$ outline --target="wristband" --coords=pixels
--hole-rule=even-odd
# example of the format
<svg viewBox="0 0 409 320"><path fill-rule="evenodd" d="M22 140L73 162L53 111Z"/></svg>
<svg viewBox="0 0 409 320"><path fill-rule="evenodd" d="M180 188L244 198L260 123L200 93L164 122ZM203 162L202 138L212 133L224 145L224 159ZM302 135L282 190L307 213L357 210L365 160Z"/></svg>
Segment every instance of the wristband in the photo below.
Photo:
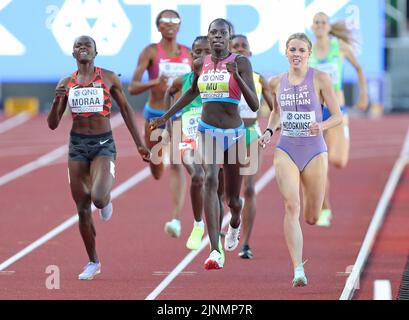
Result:
<svg viewBox="0 0 409 320"><path fill-rule="evenodd" d="M273 135L273 130L270 128L266 128L264 132L265 133L268 131L270 133L270 137L274 136Z"/></svg>

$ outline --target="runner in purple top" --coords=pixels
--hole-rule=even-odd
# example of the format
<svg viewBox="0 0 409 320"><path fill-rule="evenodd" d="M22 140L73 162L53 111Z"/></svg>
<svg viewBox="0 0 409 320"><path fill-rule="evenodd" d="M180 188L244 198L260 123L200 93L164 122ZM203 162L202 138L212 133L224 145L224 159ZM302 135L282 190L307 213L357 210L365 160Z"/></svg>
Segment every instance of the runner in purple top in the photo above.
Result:
<svg viewBox="0 0 409 320"><path fill-rule="evenodd" d="M328 168L328 159L327 150L323 137L323 131L340 124L342 120L342 114L329 76L325 73L309 67L308 62L312 46L310 41L306 35L301 33L291 35L286 44L286 55L290 64L290 69L287 73L271 78L269 84L272 91L275 106L270 116L268 126L260 140L260 144L264 147L269 142L274 131L281 129L280 138L275 149L274 162L278 187L283 198L285 211L284 222L284 232L294 269L293 287L298 287L307 285L302 259L303 238L299 220L300 212L300 183L302 188L304 209L303 213L307 223L313 225L317 222L322 207ZM324 101L329 108L331 115L326 121L322 121L322 112L321 105Z"/></svg>
<svg viewBox="0 0 409 320"><path fill-rule="evenodd" d="M314 89L313 78L315 69L309 68L303 81L297 85L293 85L288 79L289 73L284 74L281 78L278 97L278 102L282 112L281 119L282 125L280 138L276 147L289 154L288 155L297 166L300 173L315 156L328 151L321 131L318 135L313 135L310 131L309 125L313 122L322 122L322 108Z"/></svg>

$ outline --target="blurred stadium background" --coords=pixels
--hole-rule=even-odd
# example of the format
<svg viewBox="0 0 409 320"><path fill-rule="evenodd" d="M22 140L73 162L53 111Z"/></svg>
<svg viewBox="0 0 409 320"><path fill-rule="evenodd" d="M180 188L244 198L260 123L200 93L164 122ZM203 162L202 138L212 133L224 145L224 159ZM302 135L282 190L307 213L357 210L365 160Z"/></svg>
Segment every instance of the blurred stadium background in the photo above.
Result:
<svg viewBox="0 0 409 320"><path fill-rule="evenodd" d="M120 74L130 102L137 111L143 108L147 95L129 96L126 89L136 65L139 54L147 44L158 41L159 35L154 22L158 12L166 8L176 9L183 19L177 42L190 46L196 36L206 33L209 22L215 17L225 17L234 23L236 33L246 34L249 38L253 53L252 61L254 69L267 77L286 70L287 62L282 53L286 38L292 33L302 31L312 36L310 28L313 14L321 10L330 15L332 21L344 19L362 42L357 51L357 56L366 74L371 105L367 112L375 116L386 112L409 111L409 99L407 58L409 54L409 0L285 0L221 0L202 3L198 0L39 0L33 1L15 0L0 0L0 112L8 116L24 110L34 112L49 112L57 81L75 70L77 65L71 55L74 38L82 34L89 34L95 38L99 53L95 64ZM352 106L357 95L357 78L350 65L346 63L344 78L347 105Z"/></svg>

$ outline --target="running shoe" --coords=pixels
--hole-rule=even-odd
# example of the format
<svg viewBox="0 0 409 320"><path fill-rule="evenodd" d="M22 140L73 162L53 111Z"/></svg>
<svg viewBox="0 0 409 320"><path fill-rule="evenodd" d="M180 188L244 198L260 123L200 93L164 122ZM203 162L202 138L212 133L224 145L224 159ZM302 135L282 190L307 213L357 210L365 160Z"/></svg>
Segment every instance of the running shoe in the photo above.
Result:
<svg viewBox="0 0 409 320"><path fill-rule="evenodd" d="M249 246L250 245L244 244L246 245L243 245L238 255L240 257L243 259L251 259L253 258L253 254Z"/></svg>
<svg viewBox="0 0 409 320"><path fill-rule="evenodd" d="M292 282L294 288L295 287L303 287L307 285L307 279L305 275L304 268L304 266L305 262L297 266L294 271L294 278Z"/></svg>
<svg viewBox="0 0 409 320"><path fill-rule="evenodd" d="M210 254L208 259L205 260L204 266L206 270L215 270L222 269L224 265L224 262L222 256L217 250L213 250Z"/></svg>
<svg viewBox="0 0 409 320"><path fill-rule="evenodd" d="M110 203L99 211L101 212L99 212L101 220L106 221L108 221L112 216L113 211L113 207L112 202L108 202Z"/></svg>
<svg viewBox="0 0 409 320"><path fill-rule="evenodd" d="M187 241L186 246L188 249L193 250L198 250L200 247L202 239L204 232L204 226L202 227L198 226L194 226L190 235Z"/></svg>
<svg viewBox="0 0 409 320"><path fill-rule="evenodd" d="M89 262L84 268L83 272L78 276L79 280L91 280L97 275L101 273L101 264L100 262L94 263L96 262Z"/></svg>
<svg viewBox="0 0 409 320"><path fill-rule="evenodd" d="M226 251L232 251L238 246L240 237L240 225L236 228L234 228L229 224L228 230L226 236L225 235L225 240L224 247Z"/></svg>
<svg viewBox="0 0 409 320"><path fill-rule="evenodd" d="M332 214L331 210L327 209L323 209L317 222L316 225L322 227L329 227L331 224Z"/></svg>
<svg viewBox="0 0 409 320"><path fill-rule="evenodd" d="M172 220L166 223L164 229L166 233L173 237L179 238L178 237L180 236L181 232L181 224L180 220L176 219L172 219Z"/></svg>

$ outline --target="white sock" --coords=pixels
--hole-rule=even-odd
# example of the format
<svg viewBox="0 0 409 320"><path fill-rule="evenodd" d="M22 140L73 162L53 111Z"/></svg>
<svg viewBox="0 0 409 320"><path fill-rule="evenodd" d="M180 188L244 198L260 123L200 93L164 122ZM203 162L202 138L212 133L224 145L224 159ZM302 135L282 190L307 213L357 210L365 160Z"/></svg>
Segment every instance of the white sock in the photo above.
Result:
<svg viewBox="0 0 409 320"><path fill-rule="evenodd" d="M194 227L199 227L204 228L204 224L203 220L201 220L198 222L194 220Z"/></svg>

